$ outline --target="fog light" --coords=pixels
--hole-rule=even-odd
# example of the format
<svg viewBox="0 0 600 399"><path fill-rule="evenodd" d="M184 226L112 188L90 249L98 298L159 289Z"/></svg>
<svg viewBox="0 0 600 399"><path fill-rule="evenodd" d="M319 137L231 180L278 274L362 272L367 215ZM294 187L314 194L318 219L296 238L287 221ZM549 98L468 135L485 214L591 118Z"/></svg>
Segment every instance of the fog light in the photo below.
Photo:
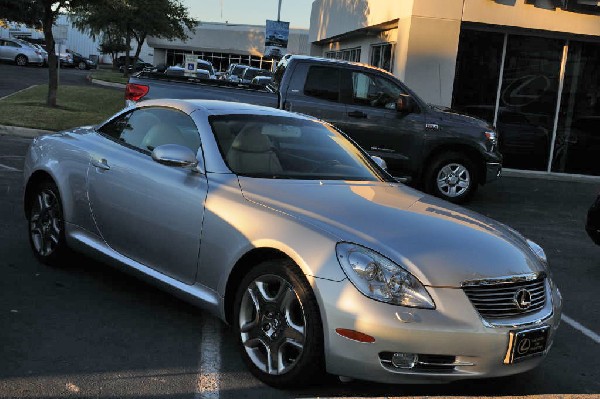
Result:
<svg viewBox="0 0 600 399"><path fill-rule="evenodd" d="M393 366L397 368L410 369L414 367L416 363L418 358L418 354L402 353L394 353L391 360Z"/></svg>

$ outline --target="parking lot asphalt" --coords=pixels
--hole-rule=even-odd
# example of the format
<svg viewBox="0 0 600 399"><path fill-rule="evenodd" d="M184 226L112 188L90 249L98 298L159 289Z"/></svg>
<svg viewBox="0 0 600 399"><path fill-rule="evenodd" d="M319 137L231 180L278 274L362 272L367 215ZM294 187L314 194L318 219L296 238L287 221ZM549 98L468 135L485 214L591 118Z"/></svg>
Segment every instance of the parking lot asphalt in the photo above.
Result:
<svg viewBox="0 0 600 399"><path fill-rule="evenodd" d="M34 85L47 84L48 80L48 68L36 66L21 67L7 63L0 63L0 99L17 91L22 90ZM86 77L91 71L80 70L72 68L61 68L59 75L60 83L67 85L86 85L90 84Z"/></svg>
<svg viewBox="0 0 600 399"><path fill-rule="evenodd" d="M583 228L586 211L600 188L600 184L592 183L506 177L481 189L467 207L506 223L546 248L554 278L563 292L565 316L579 325L563 321L549 356L539 368L519 376L433 386L413 385L387 385L356 381L343 383L331 376L323 384L298 390L275 390L260 383L247 372L235 348L235 339L230 330L215 318L147 284L83 256L75 257L68 267L51 268L38 263L30 252L22 206L22 173L23 157L30 140L0 135L0 303L0 398L43 398L66 397L99 398L231 398L330 397L464 397L532 396L537 398L570 397L599 398L600 391L600 342L593 340L600 332L599 292L600 276L600 248L589 240ZM593 334L587 336L580 326Z"/></svg>

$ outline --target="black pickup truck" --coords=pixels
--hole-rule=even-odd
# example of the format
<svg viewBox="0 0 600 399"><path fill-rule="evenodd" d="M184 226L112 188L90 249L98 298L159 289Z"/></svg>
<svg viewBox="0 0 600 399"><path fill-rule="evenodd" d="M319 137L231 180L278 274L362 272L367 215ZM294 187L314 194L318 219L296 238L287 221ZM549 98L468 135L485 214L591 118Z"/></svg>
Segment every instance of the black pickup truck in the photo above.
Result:
<svg viewBox="0 0 600 399"><path fill-rule="evenodd" d="M479 186L498 178L501 172L502 157L498 150L496 132L487 122L440 107L427 104L400 81L388 72L362 64L304 56L293 56L279 64L274 76L273 83L265 89L258 86L242 86L219 80L173 79L162 74L143 72L131 77L126 89L126 100L135 102L148 99L165 98L196 98L243 102L280 108L317 117L332 124L345 133L372 155L385 159L389 172L400 180L452 202L465 202Z"/></svg>

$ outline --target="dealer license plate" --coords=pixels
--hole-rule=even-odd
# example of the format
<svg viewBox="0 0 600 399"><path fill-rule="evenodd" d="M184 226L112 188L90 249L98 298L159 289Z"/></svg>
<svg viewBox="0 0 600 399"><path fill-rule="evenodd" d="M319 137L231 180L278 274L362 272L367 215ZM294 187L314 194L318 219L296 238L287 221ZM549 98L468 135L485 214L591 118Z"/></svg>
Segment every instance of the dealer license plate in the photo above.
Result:
<svg viewBox="0 0 600 399"><path fill-rule="evenodd" d="M535 356L541 355L545 352L548 340L549 326L544 326L539 328L524 330L510 331L509 336L509 343L508 348L504 362L506 364L510 364Z"/></svg>

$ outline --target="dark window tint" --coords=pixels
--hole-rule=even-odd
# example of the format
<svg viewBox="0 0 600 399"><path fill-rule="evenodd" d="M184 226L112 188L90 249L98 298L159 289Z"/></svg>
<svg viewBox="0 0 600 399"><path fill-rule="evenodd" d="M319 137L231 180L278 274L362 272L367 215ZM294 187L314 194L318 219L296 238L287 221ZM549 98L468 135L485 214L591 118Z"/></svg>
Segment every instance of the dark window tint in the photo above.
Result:
<svg viewBox="0 0 600 399"><path fill-rule="evenodd" d="M504 35L499 33L485 32L463 29L460 35L452 103L453 108L484 119L491 124L494 120L494 116L504 39Z"/></svg>
<svg viewBox="0 0 600 399"><path fill-rule="evenodd" d="M161 145L168 144L178 144L189 148L196 153L200 145L199 133L192 119L187 115L179 111L163 108L141 108L127 115L112 121L102 127L101 132L129 145L148 152Z"/></svg>
<svg viewBox="0 0 600 399"><path fill-rule="evenodd" d="M402 89L391 81L372 74L357 72L352 72L353 92L353 104L366 105L379 108L395 109L396 101L401 94L405 94Z"/></svg>
<svg viewBox="0 0 600 399"><path fill-rule="evenodd" d="M311 66L309 70L304 88L304 94L310 96L332 101L339 101L340 85L340 70L336 68L315 66Z"/></svg>
<svg viewBox="0 0 600 399"><path fill-rule="evenodd" d="M119 139L123 131L127 125L127 122L132 113L127 113L116 118L102 126L99 130L102 133L114 139Z"/></svg>

